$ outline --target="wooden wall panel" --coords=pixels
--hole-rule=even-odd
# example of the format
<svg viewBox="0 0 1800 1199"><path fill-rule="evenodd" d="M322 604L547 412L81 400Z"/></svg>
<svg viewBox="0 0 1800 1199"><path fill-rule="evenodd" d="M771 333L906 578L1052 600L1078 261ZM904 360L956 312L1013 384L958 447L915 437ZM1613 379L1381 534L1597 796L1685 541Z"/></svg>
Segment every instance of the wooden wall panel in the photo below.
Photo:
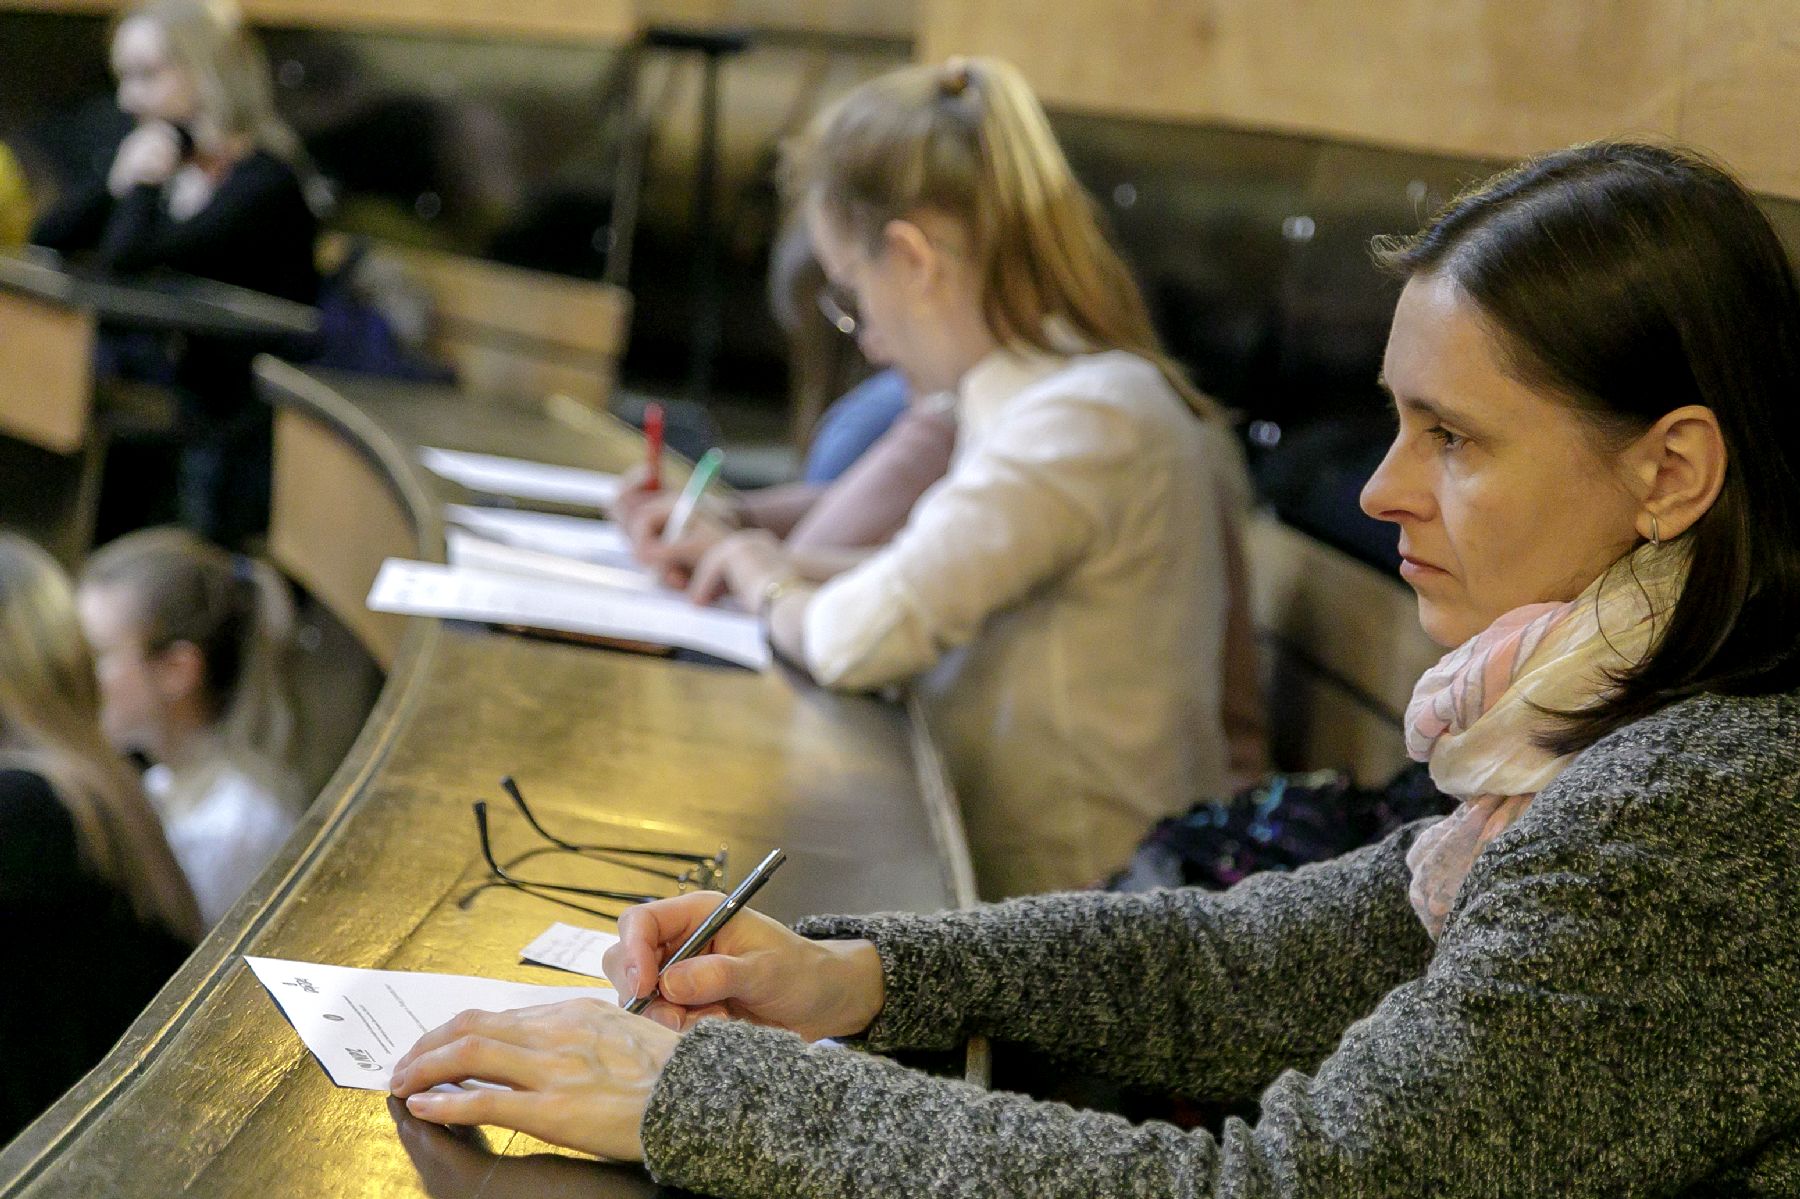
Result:
<svg viewBox="0 0 1800 1199"><path fill-rule="evenodd" d="M1800 142L1793 133L1800 124L1800 6L1792 0L1689 0L1687 81L1677 131L1680 138L1717 155L1762 190L1800 199Z"/></svg>
<svg viewBox="0 0 1800 1199"><path fill-rule="evenodd" d="M1357 0L985 0L922 0L919 57L931 62L955 53L999 55L1018 63L1050 104L1071 109L1185 121L1212 121L1476 157L1512 157L1603 136L1655 135L1691 141L1721 155L1761 191L1800 197L1800 147L1788 132L1800 123L1800 48L1793 36L1794 0Z"/></svg>

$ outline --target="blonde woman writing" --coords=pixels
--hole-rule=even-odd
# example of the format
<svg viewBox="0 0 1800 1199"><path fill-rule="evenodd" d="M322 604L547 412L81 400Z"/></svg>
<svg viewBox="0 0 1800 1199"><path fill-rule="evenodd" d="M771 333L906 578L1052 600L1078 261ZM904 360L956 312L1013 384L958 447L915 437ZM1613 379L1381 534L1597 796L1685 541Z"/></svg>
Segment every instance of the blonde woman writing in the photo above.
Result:
<svg viewBox="0 0 1800 1199"><path fill-rule="evenodd" d="M1232 521L1223 509L1238 477L1234 444L1159 350L1135 283L1103 235L1032 94L1012 67L989 59L899 70L856 89L825 114L795 168L816 251L871 361L900 368L917 394L953 394L960 430L949 475L924 495L892 542L821 584L769 534L754 531L724 539L697 567L691 590L704 601L724 589L767 616L774 644L828 686L864 690L915 680L961 800L982 895L992 898L1087 884L1120 865L1151 823L1221 789L1225 767L1219 684Z"/></svg>

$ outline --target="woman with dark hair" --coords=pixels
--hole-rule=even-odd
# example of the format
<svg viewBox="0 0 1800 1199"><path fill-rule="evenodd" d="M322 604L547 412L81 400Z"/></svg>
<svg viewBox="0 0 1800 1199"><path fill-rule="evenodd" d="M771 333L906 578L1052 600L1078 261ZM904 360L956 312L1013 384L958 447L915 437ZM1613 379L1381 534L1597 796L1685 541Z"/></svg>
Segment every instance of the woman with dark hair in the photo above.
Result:
<svg viewBox="0 0 1800 1199"><path fill-rule="evenodd" d="M1800 391L1800 294L1779 242L1749 196L1721 169L1676 149L1604 143L1545 156L1464 195L1417 238L1381 245L1378 256L1405 279L1384 363L1399 433L1364 494L1365 509L1395 523L1425 629L1452 651L1422 679L1407 717L1408 744L1460 808L1329 863L1249 878L1230 890L1046 896L944 915L811 919L796 934L747 912L659 980L659 965L716 900L689 895L628 911L606 968L624 995L658 994L645 1019L593 1003L464 1016L425 1037L398 1066L394 1087L415 1114L444 1123L498 1123L609 1156L643 1158L659 1181L721 1195L963 1195L1505 1196L1795 1194L1800 1184L1800 676L1792 614L1800 609L1800 486L1793 404ZM1227 1120L1219 1134L1125 1121L925 1077L875 1057L809 1046L819 1036L861 1036L870 1047L950 1047L974 1032L1019 1041L1125 1082L1211 1099L1261 1095L1257 1121ZM434 1084L473 1077L513 1088L432 1093Z"/></svg>

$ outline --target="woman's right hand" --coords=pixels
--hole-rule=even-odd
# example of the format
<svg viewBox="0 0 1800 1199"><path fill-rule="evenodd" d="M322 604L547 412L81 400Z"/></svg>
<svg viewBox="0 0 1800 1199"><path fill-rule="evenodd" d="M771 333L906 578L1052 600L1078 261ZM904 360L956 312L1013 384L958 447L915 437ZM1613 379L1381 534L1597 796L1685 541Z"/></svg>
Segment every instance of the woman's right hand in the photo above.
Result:
<svg viewBox="0 0 1800 1199"><path fill-rule="evenodd" d="M768 917L745 908L721 929L702 953L668 968L660 980L660 994L642 1014L678 1031L707 1016L725 1016L788 1029L809 1040L857 1035L872 1025L886 998L880 957L871 941L810 941ZM657 973L663 963L725 898L716 892L700 892L629 908L619 920L620 942L604 954L604 969L624 1002L659 989Z"/></svg>

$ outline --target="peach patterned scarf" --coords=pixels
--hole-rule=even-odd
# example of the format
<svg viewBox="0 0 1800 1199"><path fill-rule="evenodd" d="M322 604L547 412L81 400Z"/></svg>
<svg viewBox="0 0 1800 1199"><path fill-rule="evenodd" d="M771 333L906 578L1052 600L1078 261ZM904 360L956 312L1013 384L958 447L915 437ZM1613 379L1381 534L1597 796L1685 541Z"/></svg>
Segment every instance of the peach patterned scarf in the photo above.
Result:
<svg viewBox="0 0 1800 1199"><path fill-rule="evenodd" d="M1462 802L1455 811L1420 835L1406 857L1412 876L1409 899L1434 941L1476 857L1525 812L1535 795L1564 769L1574 755L1554 755L1536 745L1533 735L1548 726L1543 710L1577 710L1590 704L1609 687L1608 674L1638 663L1648 653L1685 580L1688 554L1684 545L1641 546L1624 562L1604 574L1571 602L1531 604L1512 611L1447 655L1420 678L1406 713L1405 735L1409 756L1428 763L1438 789Z"/></svg>

